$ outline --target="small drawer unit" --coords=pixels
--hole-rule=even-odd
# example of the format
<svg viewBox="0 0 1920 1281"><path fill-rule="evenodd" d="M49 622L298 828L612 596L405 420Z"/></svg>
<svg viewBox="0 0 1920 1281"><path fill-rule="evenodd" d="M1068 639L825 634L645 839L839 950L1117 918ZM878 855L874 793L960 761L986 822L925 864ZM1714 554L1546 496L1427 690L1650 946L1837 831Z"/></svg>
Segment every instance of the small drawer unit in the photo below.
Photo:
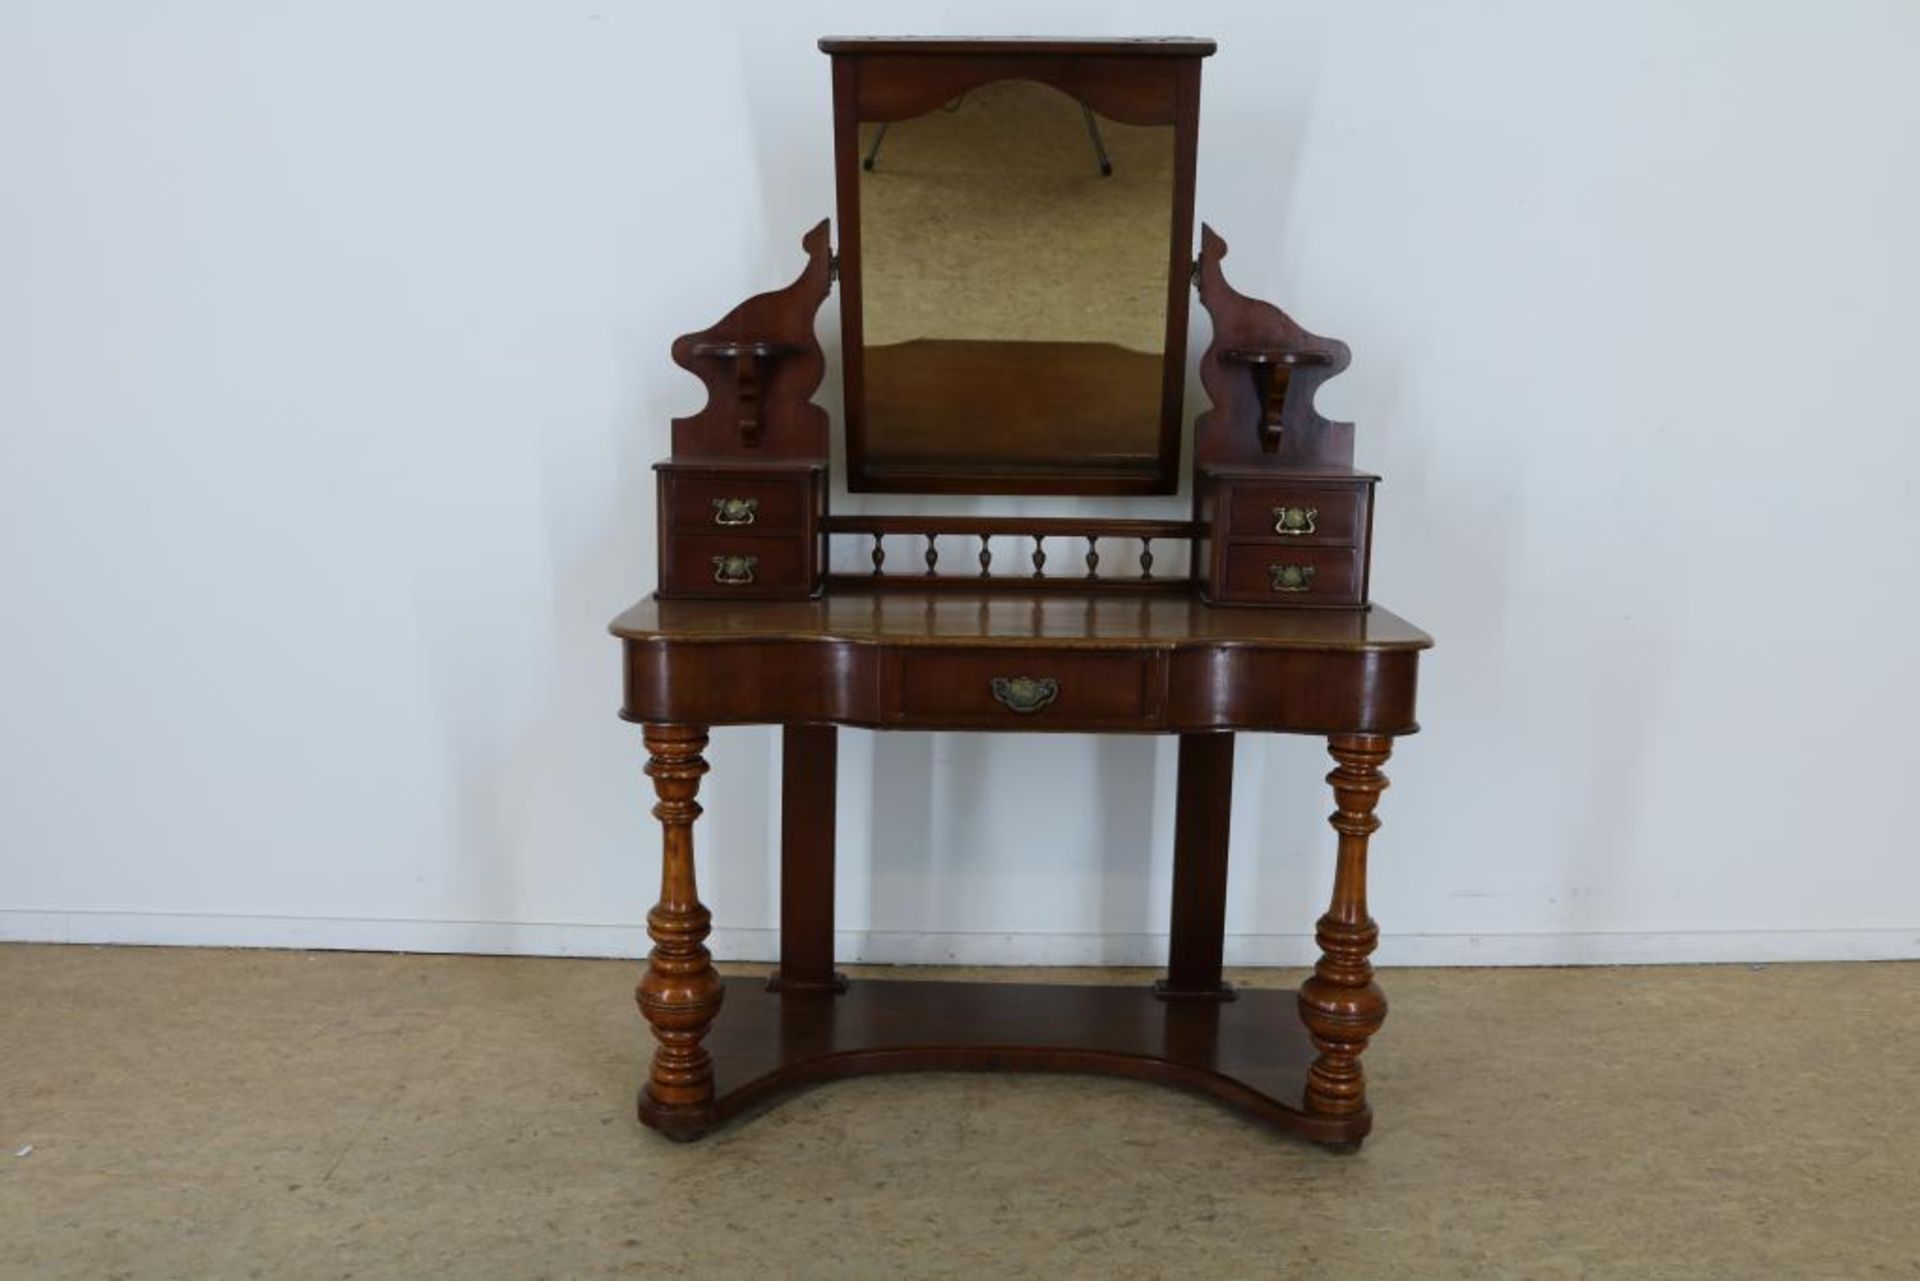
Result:
<svg viewBox="0 0 1920 1281"><path fill-rule="evenodd" d="M1373 488L1377 477L1353 472L1290 472L1252 468L1202 470L1198 478L1199 515L1212 529L1205 560L1204 595L1215 604L1362 609L1366 606Z"/></svg>
<svg viewBox="0 0 1920 1281"><path fill-rule="evenodd" d="M660 598L806 598L819 594L824 576L825 470L820 462L749 464L676 460L656 465L659 481Z"/></svg>

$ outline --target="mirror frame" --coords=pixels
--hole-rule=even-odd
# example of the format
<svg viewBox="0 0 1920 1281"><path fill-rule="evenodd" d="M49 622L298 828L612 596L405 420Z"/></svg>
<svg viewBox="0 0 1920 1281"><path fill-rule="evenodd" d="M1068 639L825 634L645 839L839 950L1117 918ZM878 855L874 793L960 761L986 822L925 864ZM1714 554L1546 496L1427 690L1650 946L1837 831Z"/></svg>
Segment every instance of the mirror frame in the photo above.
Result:
<svg viewBox="0 0 1920 1281"><path fill-rule="evenodd" d="M1187 347L1201 59L1214 52L1214 41L1191 39L1059 40L828 38L818 43L832 58L836 184L847 486L850 492L1143 495L1176 493L1179 485ZM1132 125L1171 125L1174 130L1173 204L1168 252L1166 328L1162 357L1161 425L1155 471L1150 475L1092 474L1063 465L1061 471L1010 475L934 466L923 473L891 470L881 479L869 475L866 458L865 352L860 265L860 124L897 121L922 115L970 88L1000 80L1034 80L1062 91L1109 119Z"/></svg>

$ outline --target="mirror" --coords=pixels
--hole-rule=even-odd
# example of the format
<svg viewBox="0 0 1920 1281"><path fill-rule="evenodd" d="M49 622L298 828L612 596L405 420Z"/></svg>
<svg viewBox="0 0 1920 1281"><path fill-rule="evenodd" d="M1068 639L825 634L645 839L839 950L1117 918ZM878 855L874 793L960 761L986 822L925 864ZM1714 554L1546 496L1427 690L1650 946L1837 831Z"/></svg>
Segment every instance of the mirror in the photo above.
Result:
<svg viewBox="0 0 1920 1281"><path fill-rule="evenodd" d="M857 123L857 240L845 263L850 486L857 490L1070 493L1171 493L1176 484L1181 386L1184 348L1187 257L1176 176L1180 168L1174 123L1124 123L1037 79L1003 79L972 85L919 115Z"/></svg>

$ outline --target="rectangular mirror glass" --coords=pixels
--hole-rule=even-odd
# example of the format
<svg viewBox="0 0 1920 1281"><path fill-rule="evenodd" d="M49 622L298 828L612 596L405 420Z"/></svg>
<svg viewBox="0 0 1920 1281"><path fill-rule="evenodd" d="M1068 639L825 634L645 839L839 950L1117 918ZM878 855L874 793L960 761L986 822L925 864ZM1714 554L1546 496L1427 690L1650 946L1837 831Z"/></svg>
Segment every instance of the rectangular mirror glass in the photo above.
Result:
<svg viewBox="0 0 1920 1281"><path fill-rule="evenodd" d="M1123 70L1141 78L1154 73L1152 101L1078 73L1049 77L1085 90L1084 97L1041 79L943 65L951 93L902 74L898 90L866 72L865 96L883 108L862 119L857 104L841 104L842 273L849 485L853 490L1003 493L1171 493L1177 485L1191 206L1191 121L1179 119L1172 69L1159 59L1140 59Z"/></svg>

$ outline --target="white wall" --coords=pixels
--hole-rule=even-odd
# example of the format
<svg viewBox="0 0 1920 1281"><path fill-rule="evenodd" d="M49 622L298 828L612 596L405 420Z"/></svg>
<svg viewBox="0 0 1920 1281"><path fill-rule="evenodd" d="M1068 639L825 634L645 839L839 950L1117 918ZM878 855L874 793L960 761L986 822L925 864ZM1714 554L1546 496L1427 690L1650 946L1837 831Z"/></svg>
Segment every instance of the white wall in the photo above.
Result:
<svg viewBox="0 0 1920 1281"><path fill-rule="evenodd" d="M604 622L653 583L651 462L700 389L666 360L668 342L796 270L800 231L832 209L824 32L1208 33L1199 209L1232 241L1231 277L1356 350L1322 407L1360 422L1360 462L1381 472L1376 597L1439 636L1422 684L1426 733L1402 745L1375 850L1385 962L1920 955L1920 853L1905 803L1916 763L1920 423L1913 372L1920 346L1920 7L1891 3L1325 4L968 3L779 5L247 3L26 3L0 13L0 937L638 953L657 860L636 730L616 721L618 655ZM1169 741L846 734L843 738L841 918L845 958L1151 961L1166 917L1174 744ZM1321 746L1308 740L1243 739L1234 822L1232 958L1298 961L1331 873ZM701 864L722 955L766 956L774 944L777 735L741 728L715 734Z"/></svg>

